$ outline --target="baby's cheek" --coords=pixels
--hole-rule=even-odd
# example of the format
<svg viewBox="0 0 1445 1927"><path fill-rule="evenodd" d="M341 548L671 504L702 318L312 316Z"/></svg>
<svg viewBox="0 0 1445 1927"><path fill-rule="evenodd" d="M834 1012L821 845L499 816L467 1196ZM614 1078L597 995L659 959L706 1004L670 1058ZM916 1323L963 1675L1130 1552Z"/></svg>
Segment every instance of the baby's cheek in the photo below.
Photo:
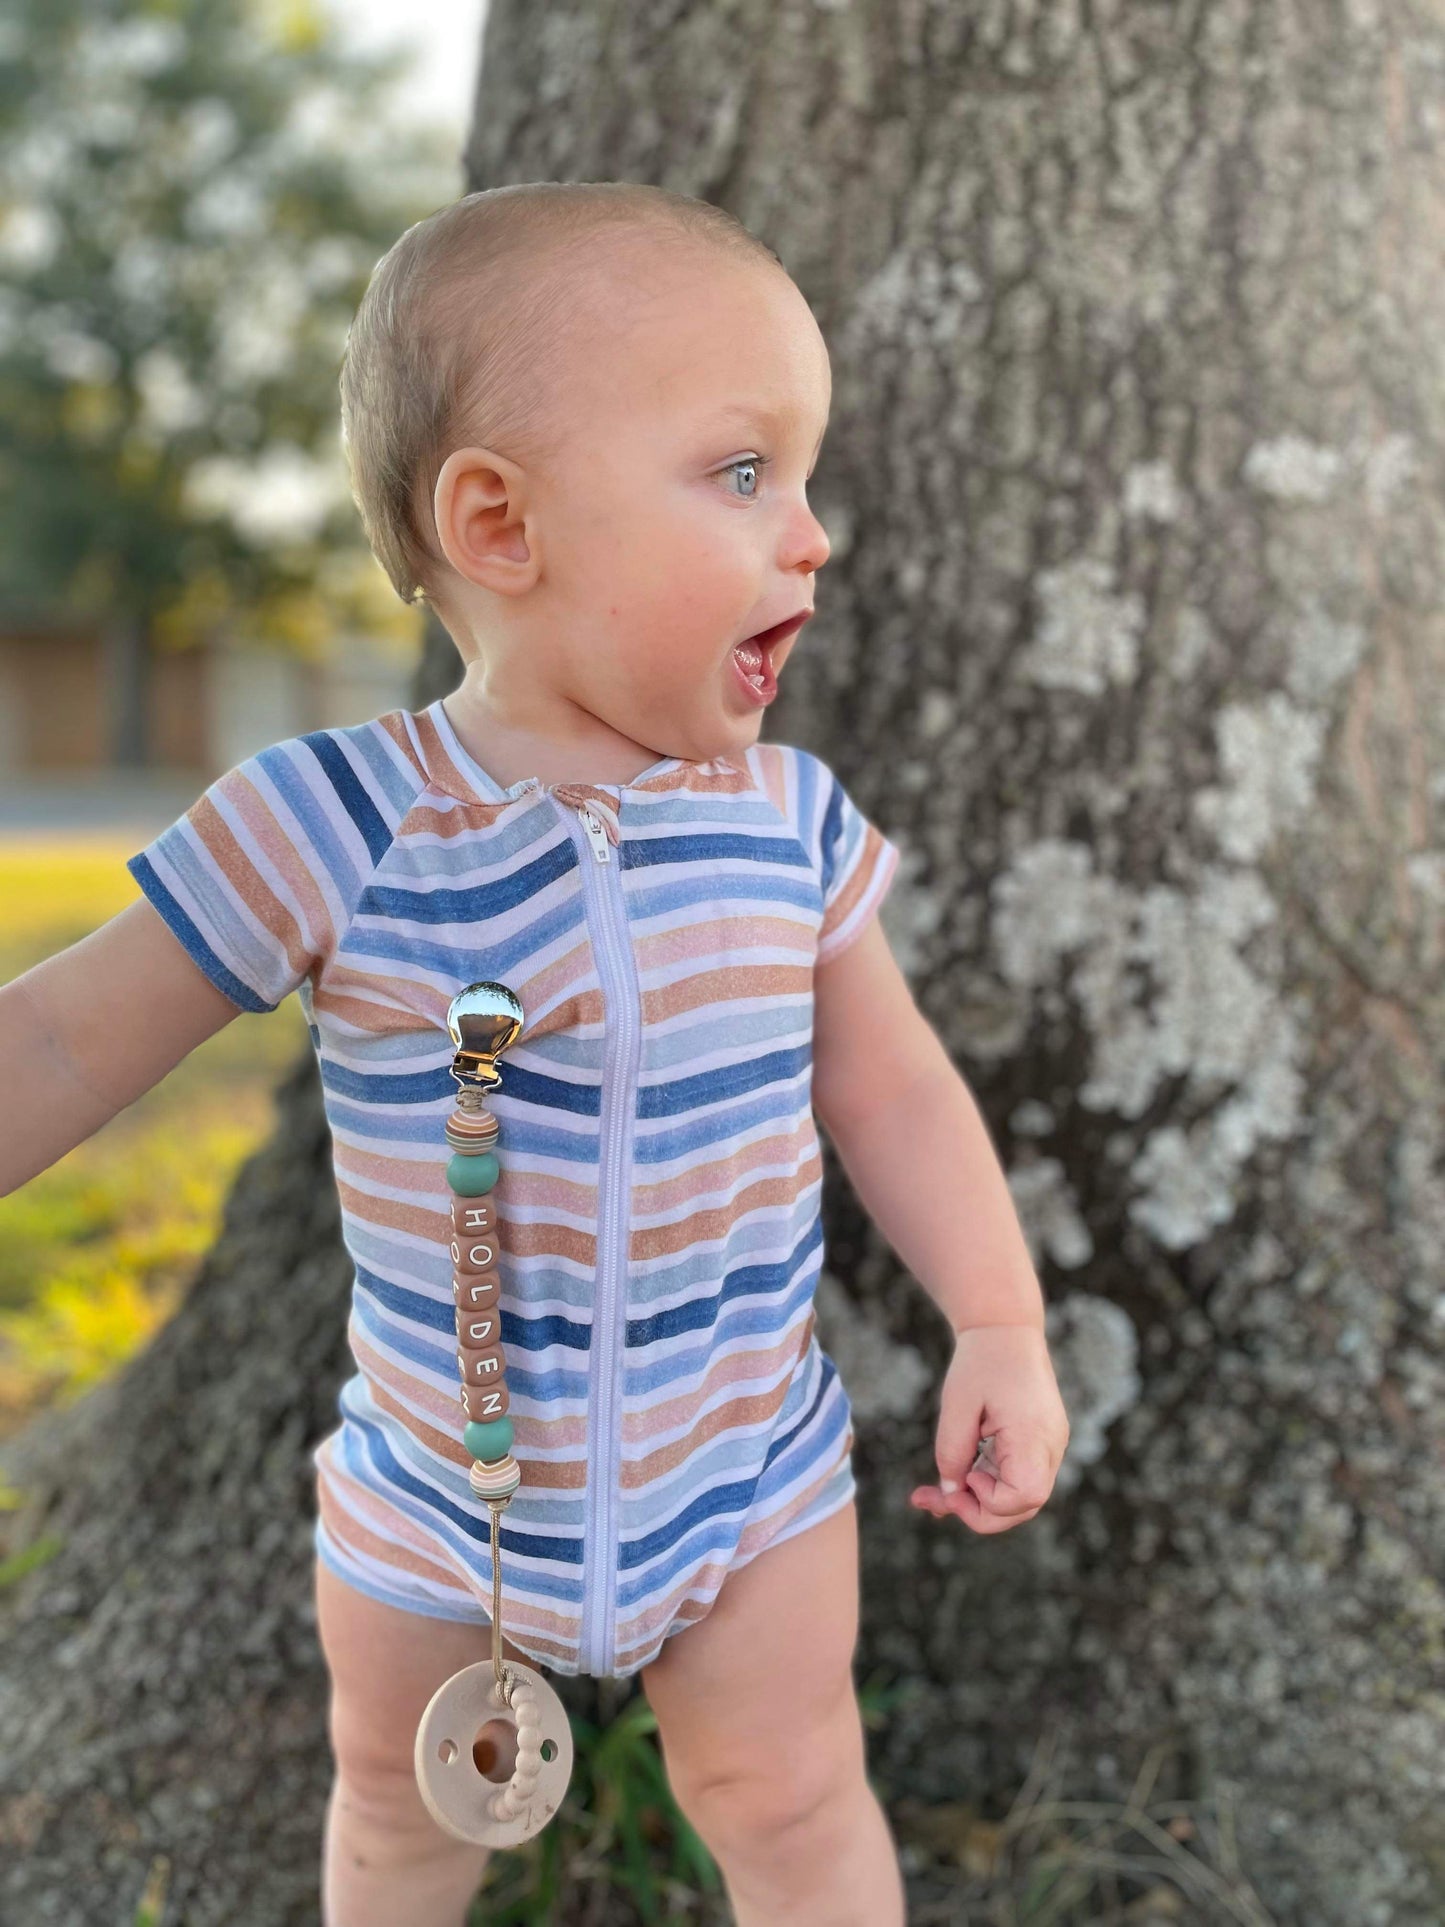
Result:
<svg viewBox="0 0 1445 1927"><path fill-rule="evenodd" d="M683 623L662 623L654 633L631 638L619 668L619 679L626 684L633 698L646 707L693 689L700 674L705 673L709 652L715 660L719 650L710 651L689 634Z"/></svg>

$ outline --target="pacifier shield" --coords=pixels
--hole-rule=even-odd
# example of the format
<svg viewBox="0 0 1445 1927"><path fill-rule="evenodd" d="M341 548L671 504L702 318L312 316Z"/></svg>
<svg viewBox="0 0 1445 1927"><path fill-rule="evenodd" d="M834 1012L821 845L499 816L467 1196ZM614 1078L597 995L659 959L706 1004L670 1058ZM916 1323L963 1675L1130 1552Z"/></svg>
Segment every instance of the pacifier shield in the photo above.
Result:
<svg viewBox="0 0 1445 1927"><path fill-rule="evenodd" d="M518 1714L498 1695L494 1661L490 1657L451 1676L433 1695L418 1726L413 1759L423 1801L440 1827L456 1839L490 1847L514 1847L538 1833L560 1807L573 1769L573 1740L565 1708L549 1682L534 1668L508 1658L504 1663L534 1707L537 1727L533 1749L521 1745L513 1775L524 1768L528 1752L540 1749L541 1759L534 1781L514 1814L499 1819L493 1811L494 1799L509 1783L490 1779L477 1762L508 1761L514 1748L501 1727L518 1725Z"/></svg>

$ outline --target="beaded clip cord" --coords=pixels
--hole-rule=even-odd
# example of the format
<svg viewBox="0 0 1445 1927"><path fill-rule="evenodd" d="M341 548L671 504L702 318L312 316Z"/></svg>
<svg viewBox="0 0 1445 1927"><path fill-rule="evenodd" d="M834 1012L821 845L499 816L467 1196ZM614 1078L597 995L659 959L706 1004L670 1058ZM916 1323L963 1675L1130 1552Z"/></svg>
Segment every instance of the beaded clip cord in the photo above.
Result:
<svg viewBox="0 0 1445 1927"><path fill-rule="evenodd" d="M521 1469L512 1454L513 1434L501 1336L498 1219L489 1195L498 1181L500 1124L484 1100L502 1081L496 1060L518 1035L525 1020L521 1003L508 985L481 980L453 997L446 1022L456 1051L450 1071L460 1088L445 1127L452 1206L452 1261L465 1448L473 1456L469 1487L489 1507L492 1569L491 1660L464 1668L436 1690L415 1735L414 1763L422 1798L439 1825L456 1839L487 1846L516 1846L541 1830L560 1805L571 1777L574 1747L566 1711L551 1685L532 1667L503 1657L500 1518L521 1483Z"/></svg>

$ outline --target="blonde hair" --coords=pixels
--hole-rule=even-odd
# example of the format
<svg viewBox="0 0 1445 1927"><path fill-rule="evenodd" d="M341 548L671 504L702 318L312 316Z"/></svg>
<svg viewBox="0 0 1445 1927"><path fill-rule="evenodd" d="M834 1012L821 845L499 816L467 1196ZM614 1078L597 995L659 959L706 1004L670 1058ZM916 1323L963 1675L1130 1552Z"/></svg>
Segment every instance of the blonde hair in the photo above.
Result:
<svg viewBox="0 0 1445 1927"><path fill-rule="evenodd" d="M555 376L579 305L569 298L615 244L638 240L686 249L707 246L783 269L780 257L724 208L642 182L543 182L505 185L468 194L408 228L376 265L348 332L340 376L342 435L350 486L370 546L404 604L435 601L435 573L444 566L431 509L438 474L451 448L469 439L520 461L545 461L559 446L562 426L551 404Z"/></svg>

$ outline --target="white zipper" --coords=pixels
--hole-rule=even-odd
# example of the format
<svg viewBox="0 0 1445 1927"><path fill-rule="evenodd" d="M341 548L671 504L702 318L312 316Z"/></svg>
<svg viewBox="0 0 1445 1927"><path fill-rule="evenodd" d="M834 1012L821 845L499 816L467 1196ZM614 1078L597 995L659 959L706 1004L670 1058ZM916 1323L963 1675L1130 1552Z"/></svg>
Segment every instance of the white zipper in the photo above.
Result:
<svg viewBox="0 0 1445 1927"><path fill-rule="evenodd" d="M610 1676L615 1660L615 1626L621 1444L620 1409L625 1346L631 1132L640 1044L640 1005L618 866L610 868L616 891L584 864L585 893L592 896L601 943L593 943L604 995L605 1043L603 1073L597 1256L589 1378L587 1513L584 1531L582 1665L594 1677ZM610 846L601 825L585 804L575 811L599 862L608 862ZM573 807L554 798L567 821Z"/></svg>
<svg viewBox="0 0 1445 1927"><path fill-rule="evenodd" d="M609 861L610 844L603 825L589 807L583 806L579 811L581 821L591 843L595 860L605 863Z"/></svg>

